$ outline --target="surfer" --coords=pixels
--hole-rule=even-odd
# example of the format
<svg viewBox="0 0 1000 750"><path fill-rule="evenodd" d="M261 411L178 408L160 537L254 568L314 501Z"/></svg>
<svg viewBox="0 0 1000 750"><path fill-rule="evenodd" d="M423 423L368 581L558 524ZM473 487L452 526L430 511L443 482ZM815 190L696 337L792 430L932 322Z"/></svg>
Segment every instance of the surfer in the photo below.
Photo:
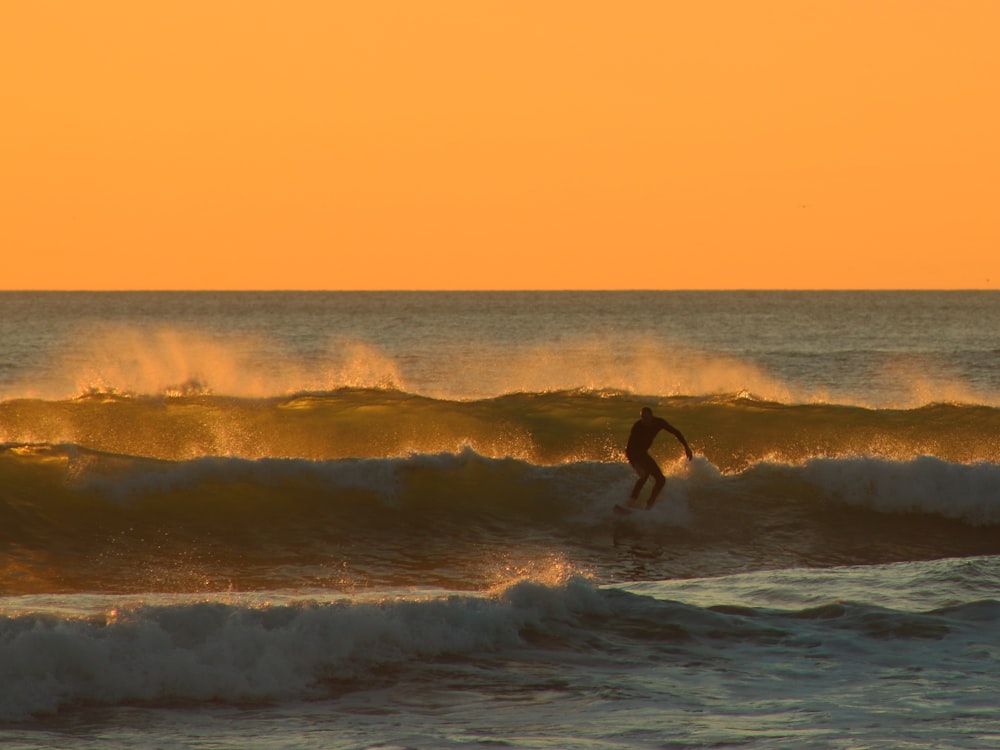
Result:
<svg viewBox="0 0 1000 750"><path fill-rule="evenodd" d="M650 407L642 407L639 418L632 427L625 452L627 460L638 474L638 478L631 493L632 501L636 500L650 475L654 478L654 484L650 498L645 507L647 509L652 508L665 484L665 477L656 462L648 452L658 431L665 430L673 434L683 446L689 462L693 457L692 452L686 440L680 431L665 420L654 416Z"/></svg>

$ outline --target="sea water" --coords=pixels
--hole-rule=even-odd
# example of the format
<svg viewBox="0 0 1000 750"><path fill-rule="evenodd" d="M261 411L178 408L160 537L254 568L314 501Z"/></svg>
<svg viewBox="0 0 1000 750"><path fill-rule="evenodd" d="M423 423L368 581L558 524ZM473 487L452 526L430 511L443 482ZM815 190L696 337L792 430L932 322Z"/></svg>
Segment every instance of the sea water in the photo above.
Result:
<svg viewBox="0 0 1000 750"><path fill-rule="evenodd" d="M0 745L7 747L581 747L988 747L1000 743L997 683L1000 636L1000 294L991 292L677 292L399 293L0 293ZM653 510L614 515L635 480L621 449L644 404L684 432L696 455L689 463L672 435L661 433L652 451L667 475L666 489Z"/></svg>

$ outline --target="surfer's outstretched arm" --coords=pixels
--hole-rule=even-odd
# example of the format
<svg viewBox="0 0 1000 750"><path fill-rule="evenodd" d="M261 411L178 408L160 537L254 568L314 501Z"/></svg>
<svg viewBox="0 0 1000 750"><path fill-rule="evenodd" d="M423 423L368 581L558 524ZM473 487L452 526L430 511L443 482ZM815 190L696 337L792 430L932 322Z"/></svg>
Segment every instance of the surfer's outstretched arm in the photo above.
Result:
<svg viewBox="0 0 1000 750"><path fill-rule="evenodd" d="M684 448L687 457L689 461L693 459L693 453L688 443L682 433L678 429L667 423L665 429L675 436Z"/></svg>

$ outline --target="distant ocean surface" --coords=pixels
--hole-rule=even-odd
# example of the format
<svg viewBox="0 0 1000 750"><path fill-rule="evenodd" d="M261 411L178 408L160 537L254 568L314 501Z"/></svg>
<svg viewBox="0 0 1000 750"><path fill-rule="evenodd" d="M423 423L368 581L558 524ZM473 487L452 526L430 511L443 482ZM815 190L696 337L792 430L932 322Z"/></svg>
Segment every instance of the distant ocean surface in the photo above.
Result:
<svg viewBox="0 0 1000 750"><path fill-rule="evenodd" d="M1000 292L0 293L0 746L24 748L702 748L986 748L1000 744ZM689 463L672 435L661 433L652 449L668 481L655 509L617 515L635 479L621 451L644 404L684 432L696 455Z"/></svg>

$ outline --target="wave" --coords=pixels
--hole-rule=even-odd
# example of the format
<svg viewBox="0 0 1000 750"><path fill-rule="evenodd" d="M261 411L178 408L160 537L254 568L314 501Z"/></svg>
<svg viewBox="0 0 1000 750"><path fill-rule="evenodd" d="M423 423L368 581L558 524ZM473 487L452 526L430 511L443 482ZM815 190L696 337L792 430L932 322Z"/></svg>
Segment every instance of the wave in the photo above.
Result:
<svg viewBox="0 0 1000 750"><path fill-rule="evenodd" d="M664 671L731 662L736 648L745 659L779 644L789 652L816 655L817 648L851 664L882 655L887 639L897 643L955 638L957 652L975 642L979 651L1000 616L1000 603L988 599L925 612L893 610L860 602L838 602L794 611L726 605L698 606L597 586L576 576L559 582L522 581L486 596L455 595L436 597L246 602L234 596L166 604L117 602L88 617L31 613L0 615L0 684L18 686L0 694L0 718L8 722L87 705L138 705L176 707L211 702L234 705L320 698L405 684L416 690L436 690L452 685L523 691L540 690L535 672L568 675L561 689L596 669L629 670L651 664Z"/></svg>
<svg viewBox="0 0 1000 750"><path fill-rule="evenodd" d="M959 464L928 456L902 461L871 458L810 459L797 463L763 462L726 474L703 458L671 464L663 499L653 510L621 518L610 513L614 503L623 501L635 477L623 462L581 461L542 466L519 459L486 457L472 451L391 458L311 459L246 459L211 457L175 462L93 452L74 446L9 446L0 453L0 547L3 551L0 591L188 591L318 585L347 590L370 583L486 589L507 571L557 559L606 581L636 577L635 560L642 557L646 577L687 576L768 567L862 563L1000 552L1000 465L988 463Z"/></svg>
<svg viewBox="0 0 1000 750"><path fill-rule="evenodd" d="M416 453L457 452L467 446L484 456L517 458L541 465L578 461L617 461L641 405L651 405L684 432L696 451L724 471L738 471L762 460L796 462L815 457L867 456L898 460L929 454L955 463L1000 462L1000 409L980 405L935 404L911 410L875 409L826 404L792 405L757 400L748 394L706 398L646 398L627 393L603 391L569 391L515 394L475 401L438 400L389 389L346 389L278 398L244 399L214 396L132 397L103 393L62 401L23 399L0 401L0 442L8 444L73 444L95 451L173 460L210 456L254 458L289 457L313 459L398 457ZM662 437L655 449L662 458L676 455L676 444Z"/></svg>
<svg viewBox="0 0 1000 750"><path fill-rule="evenodd" d="M484 512L523 512L540 520L567 516L572 507L585 514L589 504L617 497L634 477L626 464L585 461L548 466L517 459L485 457L467 448L458 453L416 454L401 458L332 460L204 458L175 462L99 453L71 445L53 446L25 445L0 447L0 473L6 487L22 490L20 504L33 495L51 510L60 500L81 509L83 498L90 501L89 513L101 506L118 513L170 505L174 512L201 513L215 504L250 510L278 502L285 505L296 499L343 509L358 505L475 515ZM797 463L760 462L740 472L725 474L704 458L672 464L667 486L678 497L708 496L760 503L794 500L803 504L859 506L880 512L937 514L976 525L1000 523L1000 465L989 463L958 464L927 456L902 461L865 457L832 459L816 458Z"/></svg>
<svg viewBox="0 0 1000 750"><path fill-rule="evenodd" d="M36 363L29 374L16 381L0 381L0 396L57 399L72 395L115 394L166 396L218 395L241 398L281 397L296 392L348 388L399 389L435 398L468 400L515 392L544 392L580 388L677 395L750 391L774 400L813 399L818 393L788 385L761 365L720 352L711 352L637 333L574 333L559 341L514 343L477 339L474 346L439 341L432 351L391 352L371 341L341 336L313 342L312 351L297 351L286 342L259 336L232 337L196 328L105 326L82 332L68 350L48 361Z"/></svg>
<svg viewBox="0 0 1000 750"><path fill-rule="evenodd" d="M47 348L25 330L11 342L18 357L0 368L0 400L32 398L54 400L83 396L189 397L210 395L246 399L284 398L294 393L335 391L347 388L397 390L443 400L487 399L513 393L547 393L580 389L650 395L703 397L746 392L760 399L790 404L833 403L880 408L913 408L938 401L1000 406L996 380L989 373L997 351L935 342L931 352L857 348L858 340L837 341L844 331L818 333L829 344L820 351L811 343L795 353L787 350L788 331L800 329L793 312L788 324L768 332L776 340L770 347L762 340L748 350L744 341L709 336L717 347L700 347L697 337L656 335L636 319L615 327L588 314L553 336L553 318L527 316L516 306L517 323L500 335L491 322L474 335L460 321L450 333L423 338L419 321L411 330L401 325L405 311L390 325L379 317L371 322L384 333L324 334L314 318L286 328L290 320L281 316L261 319L254 333L237 333L226 323L205 316L198 325L183 326L147 319L140 323L82 325L57 344L58 338L49 338ZM446 316L451 323L462 320L458 310ZM980 318L970 318L969 327L974 330ZM956 322L949 331L966 328Z"/></svg>

